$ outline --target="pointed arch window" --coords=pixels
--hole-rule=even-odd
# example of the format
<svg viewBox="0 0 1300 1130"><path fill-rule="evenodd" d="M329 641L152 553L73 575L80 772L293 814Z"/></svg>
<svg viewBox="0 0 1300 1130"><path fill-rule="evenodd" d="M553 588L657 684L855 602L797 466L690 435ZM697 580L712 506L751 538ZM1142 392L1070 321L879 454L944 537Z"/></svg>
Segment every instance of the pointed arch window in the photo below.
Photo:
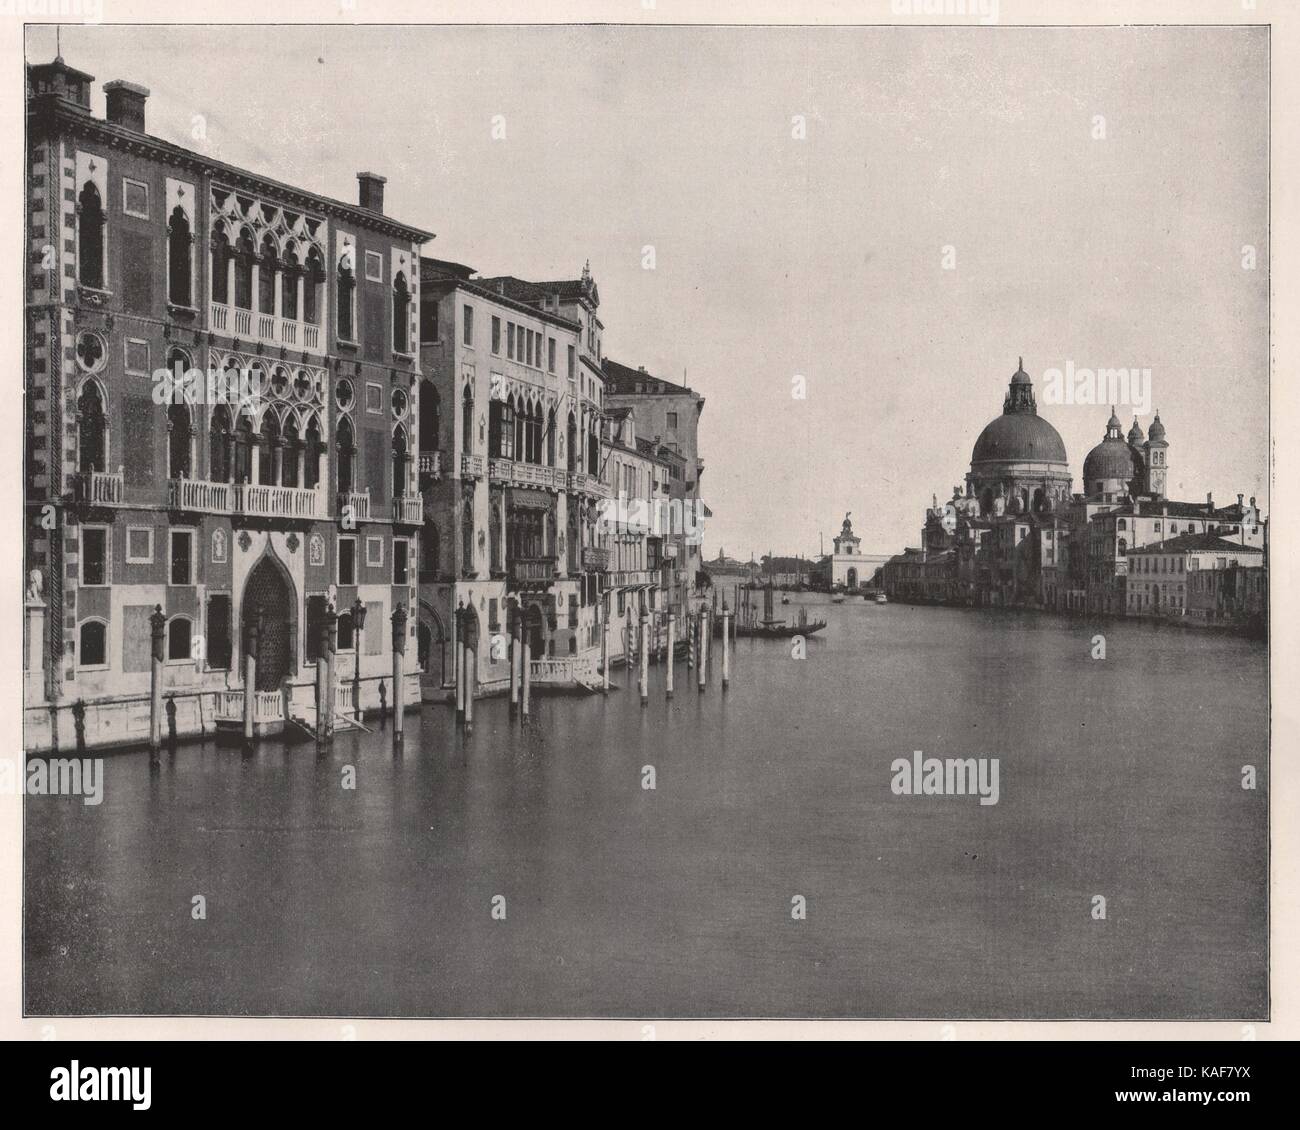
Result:
<svg viewBox="0 0 1300 1130"><path fill-rule="evenodd" d="M468 385L464 390L462 406L462 444L464 453L471 454L474 449L474 400Z"/></svg>
<svg viewBox="0 0 1300 1130"><path fill-rule="evenodd" d="M169 299L174 305L192 307L192 234L189 221L179 204L172 212L168 228L168 289Z"/></svg>
<svg viewBox="0 0 1300 1130"><path fill-rule="evenodd" d="M188 405L173 402L168 406L167 415L168 450L168 476L172 479L192 478L192 426Z"/></svg>
<svg viewBox="0 0 1300 1130"><path fill-rule="evenodd" d="M576 461L581 454L577 450L577 430L575 418L571 412L568 417L566 436L566 448L567 470L571 475L576 469Z"/></svg>
<svg viewBox="0 0 1300 1130"><path fill-rule="evenodd" d="M106 470L107 450L107 425L103 399L98 387L93 380L88 380L78 400L78 470L82 472L102 472Z"/></svg>
<svg viewBox="0 0 1300 1130"><path fill-rule="evenodd" d="M302 452L302 444L297 422L293 417L289 417L284 424L280 484L287 487L298 487L300 479L299 470L299 463Z"/></svg>
<svg viewBox="0 0 1300 1130"><path fill-rule="evenodd" d="M355 303L356 281L353 266L353 254L349 247L340 258L337 273L337 320L339 338L348 341L355 341Z"/></svg>
<svg viewBox="0 0 1300 1130"><path fill-rule="evenodd" d="M399 271L395 277L393 287L393 352L404 353L409 352L410 308L410 295L404 273Z"/></svg>
<svg viewBox="0 0 1300 1130"><path fill-rule="evenodd" d="M300 266L296 253L291 247L284 255L281 276L281 317L295 321L299 319L298 285Z"/></svg>
<svg viewBox="0 0 1300 1130"><path fill-rule="evenodd" d="M354 480L356 450L354 429L351 420L345 416L340 419L336 431L338 491L349 492L355 489Z"/></svg>
<svg viewBox="0 0 1300 1130"><path fill-rule="evenodd" d="M399 424L394 430L392 441L392 468L393 498L403 497L407 495L408 467L410 459L405 428Z"/></svg>
<svg viewBox="0 0 1300 1130"><path fill-rule="evenodd" d="M277 465L281 450L282 443L279 424L275 416L268 412L262 422L259 450L258 483L268 485L276 485L278 481Z"/></svg>
<svg viewBox="0 0 1300 1130"><path fill-rule="evenodd" d="M214 482L225 483L231 481L233 437L229 409L224 405L217 405L212 414L209 429L209 479Z"/></svg>
<svg viewBox="0 0 1300 1130"><path fill-rule="evenodd" d="M102 200L98 189L93 182L88 181L83 188L78 199L78 259L79 279L82 285L98 289L105 288L104 264L105 260L105 218Z"/></svg>
<svg viewBox="0 0 1300 1130"><path fill-rule="evenodd" d="M240 309L251 310L253 293L253 269L256 253L251 234L246 230L241 233L235 255L235 284L234 305Z"/></svg>
<svg viewBox="0 0 1300 1130"><path fill-rule="evenodd" d="M229 242L224 230L218 229L213 235L211 243L211 288L212 300L217 303L224 304L229 302L227 264L231 252Z"/></svg>
<svg viewBox="0 0 1300 1130"><path fill-rule="evenodd" d="M314 245L307 254L304 273L304 301L303 320L309 324L318 325L320 320L320 289L324 276L323 260L319 251Z"/></svg>
<svg viewBox="0 0 1300 1130"><path fill-rule="evenodd" d="M254 452L256 448L257 438L253 430L251 419L247 414L241 414L236 428L234 448L234 481L241 483L253 482L254 462Z"/></svg>
<svg viewBox="0 0 1300 1130"><path fill-rule="evenodd" d="M419 407L418 416L419 438L419 449L422 453L439 451L440 415L440 398L436 388L431 381L422 380L419 387Z"/></svg>
<svg viewBox="0 0 1300 1130"><path fill-rule="evenodd" d="M303 486L309 489L315 489L319 482L320 457L324 449L322 441L319 420L314 415L308 423L304 445Z"/></svg>
<svg viewBox="0 0 1300 1130"><path fill-rule="evenodd" d="M264 314L274 314L276 275L278 268L278 258L274 241L268 233L263 237L259 262L257 312Z"/></svg>
<svg viewBox="0 0 1300 1130"><path fill-rule="evenodd" d="M545 463L549 466L555 466L555 444L556 422L555 411L553 407L549 413L546 424L545 441L546 450Z"/></svg>

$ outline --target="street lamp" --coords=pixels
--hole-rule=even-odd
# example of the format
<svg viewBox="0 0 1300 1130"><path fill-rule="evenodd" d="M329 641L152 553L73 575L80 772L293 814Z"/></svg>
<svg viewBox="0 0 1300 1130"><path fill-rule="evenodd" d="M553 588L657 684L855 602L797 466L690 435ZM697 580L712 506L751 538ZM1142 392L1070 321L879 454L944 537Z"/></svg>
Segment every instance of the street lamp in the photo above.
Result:
<svg viewBox="0 0 1300 1130"><path fill-rule="evenodd" d="M358 722L364 720L360 697L360 657L361 653L360 634L364 627L367 611L366 605L358 596L351 605L353 647L354 651L354 713Z"/></svg>

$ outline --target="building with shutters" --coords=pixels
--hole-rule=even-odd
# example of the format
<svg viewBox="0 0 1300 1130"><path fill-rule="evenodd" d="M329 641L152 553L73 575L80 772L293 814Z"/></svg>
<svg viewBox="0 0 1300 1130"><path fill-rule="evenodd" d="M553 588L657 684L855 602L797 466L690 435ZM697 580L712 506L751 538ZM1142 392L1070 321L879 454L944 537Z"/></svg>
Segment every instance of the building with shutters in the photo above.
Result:
<svg viewBox="0 0 1300 1130"><path fill-rule="evenodd" d="M389 617L397 605L415 605L422 514L416 454L420 449L419 250L430 234L384 214L384 177L359 172L359 199L351 205L232 166L150 135L146 126L148 90L131 82L105 83L106 116L91 113L92 76L59 60L27 68L26 349L26 731L29 750L140 741L148 733L151 612L159 605L166 616L164 686L177 736L209 732L240 689L247 628L256 619L262 628L256 687L294 711L312 700L320 624L330 606L338 613L339 679L360 675L363 703L376 703L391 670ZM351 609L357 600L367 610L362 633L354 630Z"/></svg>

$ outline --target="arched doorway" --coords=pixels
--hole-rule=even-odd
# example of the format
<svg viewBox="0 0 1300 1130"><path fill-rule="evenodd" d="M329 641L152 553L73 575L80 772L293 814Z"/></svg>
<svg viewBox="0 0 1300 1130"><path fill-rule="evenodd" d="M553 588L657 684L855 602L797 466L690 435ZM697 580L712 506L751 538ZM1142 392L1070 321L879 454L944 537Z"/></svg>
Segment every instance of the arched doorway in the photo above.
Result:
<svg viewBox="0 0 1300 1130"><path fill-rule="evenodd" d="M545 619L539 604L530 604L525 615L525 629L528 639L530 657L534 659L544 657L546 653L546 644Z"/></svg>
<svg viewBox="0 0 1300 1130"><path fill-rule="evenodd" d="M251 572L245 584L241 607L241 617L246 648L250 629L256 621L260 626L257 652L256 689L260 691L278 690L284 677L292 673L296 667L297 603L291 580L281 564L269 556L263 556Z"/></svg>
<svg viewBox="0 0 1300 1130"><path fill-rule="evenodd" d="M430 683L440 686L444 683L448 643L443 625L433 608L427 603L422 601L419 606L419 622L417 626L417 653L420 666Z"/></svg>
<svg viewBox="0 0 1300 1130"><path fill-rule="evenodd" d="M855 590L858 586L858 573L855 567L851 567L847 570L846 579L846 588L850 590Z"/></svg>

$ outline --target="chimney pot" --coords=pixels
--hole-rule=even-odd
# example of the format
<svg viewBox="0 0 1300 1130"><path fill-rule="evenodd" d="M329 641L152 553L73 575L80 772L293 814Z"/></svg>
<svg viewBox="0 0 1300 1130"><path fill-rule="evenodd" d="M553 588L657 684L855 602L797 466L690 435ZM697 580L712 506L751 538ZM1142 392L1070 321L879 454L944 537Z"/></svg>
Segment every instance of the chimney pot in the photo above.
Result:
<svg viewBox="0 0 1300 1130"><path fill-rule="evenodd" d="M372 172L363 171L356 174L359 184L359 207L378 213L383 214L384 210L384 187L387 178Z"/></svg>
<svg viewBox="0 0 1300 1130"><path fill-rule="evenodd" d="M103 84L106 98L106 120L111 123L123 126L141 133L145 132L145 104L150 92L146 87L122 80L115 80Z"/></svg>

